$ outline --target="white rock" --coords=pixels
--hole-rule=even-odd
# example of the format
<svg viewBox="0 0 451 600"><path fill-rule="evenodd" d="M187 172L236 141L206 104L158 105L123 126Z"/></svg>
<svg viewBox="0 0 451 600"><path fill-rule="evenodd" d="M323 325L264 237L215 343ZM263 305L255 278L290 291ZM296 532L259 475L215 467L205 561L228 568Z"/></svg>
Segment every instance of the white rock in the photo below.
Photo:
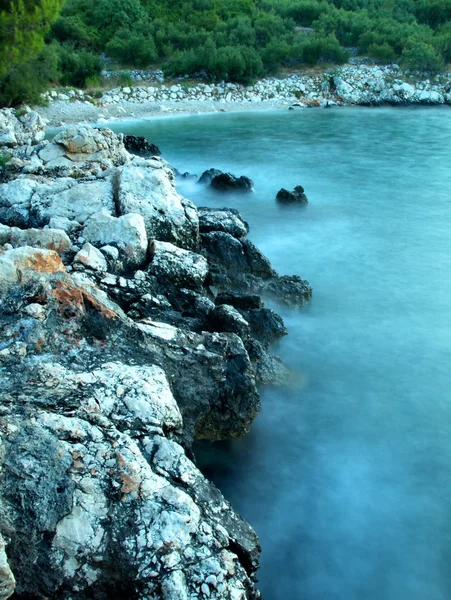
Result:
<svg viewBox="0 0 451 600"><path fill-rule="evenodd" d="M105 258L101 252L96 248L89 243L86 243L79 252L75 255L74 259L74 263L78 263L83 265L95 271L100 272L107 272L107 263Z"/></svg>
<svg viewBox="0 0 451 600"><path fill-rule="evenodd" d="M149 272L163 279L167 279L177 285L190 288L196 288L202 285L208 273L208 262L203 256L177 247L170 243L157 241L155 239L150 246L150 252L152 261L148 268Z"/></svg>
<svg viewBox="0 0 451 600"><path fill-rule="evenodd" d="M86 223L83 232L84 237L90 242L97 246L111 245L116 247L120 250L121 256L127 267L140 268L146 261L148 242L144 219L140 214L133 213L129 213L118 218L112 216L105 212L101 212L92 216Z"/></svg>

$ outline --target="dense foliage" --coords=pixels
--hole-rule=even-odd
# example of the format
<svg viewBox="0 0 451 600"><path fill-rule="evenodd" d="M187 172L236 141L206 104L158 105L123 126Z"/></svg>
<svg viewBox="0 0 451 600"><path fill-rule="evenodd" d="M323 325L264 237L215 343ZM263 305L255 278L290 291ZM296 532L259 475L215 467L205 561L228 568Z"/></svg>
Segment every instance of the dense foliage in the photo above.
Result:
<svg viewBox="0 0 451 600"><path fill-rule="evenodd" d="M349 58L349 49L385 62L397 61L412 69L435 73L451 60L451 0L67 0L48 37L46 50L39 58L35 58L43 31L17 25L22 17L11 17L5 10L1 14L2 35L8 39L0 61L0 68L10 61L13 52L17 53L23 66L0 81L0 101L5 101L5 85L11 102L13 88L21 87L26 97L33 96L28 77L35 72L40 87L47 81L56 79L68 85L83 86L99 77L102 66L101 55L108 57L120 65L139 68L162 65L168 75L196 75L201 73L209 79L248 82L262 75L273 72L282 66L292 67L322 63L341 64ZM62 0L0 0L0 7L13 6L17 14L23 15L29 5L50 11L44 26L55 16ZM24 39L31 34L32 39L27 45L34 63L23 63L23 44L13 51L11 41ZM7 35L12 22L13 37Z"/></svg>

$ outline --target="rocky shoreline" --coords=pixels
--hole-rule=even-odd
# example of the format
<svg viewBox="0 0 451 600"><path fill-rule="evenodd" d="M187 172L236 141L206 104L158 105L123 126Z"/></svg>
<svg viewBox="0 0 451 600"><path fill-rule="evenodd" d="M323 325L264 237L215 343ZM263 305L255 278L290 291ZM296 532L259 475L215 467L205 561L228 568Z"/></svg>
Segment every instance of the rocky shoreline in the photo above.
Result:
<svg viewBox="0 0 451 600"><path fill-rule="evenodd" d="M163 83L161 74L149 83L143 73L140 81L106 91L98 99L88 95L81 90L53 90L44 97L50 106L36 109L53 125L84 121L92 122L96 121L105 122L112 119L150 116L240 110L285 109L301 109L314 107L400 105L451 105L451 73L444 73L427 79L419 73L403 72L396 64L384 66L376 65L348 65L313 73L297 72L282 78L271 77L262 80L251 86L229 83L212 84L180 82Z"/></svg>
<svg viewBox="0 0 451 600"><path fill-rule="evenodd" d="M195 466L191 450L193 440L217 440L245 435L260 410L259 385L284 382L287 373L270 346L287 332L280 315L265 307L263 296L271 296L293 307L305 305L311 297L311 287L298 277L278 276L267 259L247 237L248 227L236 210L198 208L177 193L173 169L159 156L135 156L126 150L122 134L75 125L59 133L52 142L44 140L45 123L35 111L0 110L0 151L9 159L1 169L0 198L0 369L2 385L0 408L0 597L99 600L111 598L186 600L201 598L241 600L261 597L255 585L260 549L257 535Z"/></svg>

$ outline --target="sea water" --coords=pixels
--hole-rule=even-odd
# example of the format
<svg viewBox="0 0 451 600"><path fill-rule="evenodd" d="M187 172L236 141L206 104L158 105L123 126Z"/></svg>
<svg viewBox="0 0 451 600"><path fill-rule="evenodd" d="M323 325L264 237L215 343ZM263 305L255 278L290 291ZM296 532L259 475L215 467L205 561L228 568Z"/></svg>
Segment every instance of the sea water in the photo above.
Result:
<svg viewBox="0 0 451 600"><path fill-rule="evenodd" d="M219 194L188 180L178 183L179 190L198 205L236 207L250 224L250 236L281 274L297 274L311 282L314 292L310 307L298 310L277 307L290 331L275 349L291 371L290 386L262 391L263 411L244 439L196 447L199 466L257 531L263 547L259 586L265 600L451 600L451 111L446 108L343 108L325 110L231 113L116 123L114 130L145 136L162 148L163 157L179 170L199 174L210 166L254 179L255 191L251 195ZM279 206L274 199L279 188L291 189L302 184L309 199L308 206Z"/></svg>

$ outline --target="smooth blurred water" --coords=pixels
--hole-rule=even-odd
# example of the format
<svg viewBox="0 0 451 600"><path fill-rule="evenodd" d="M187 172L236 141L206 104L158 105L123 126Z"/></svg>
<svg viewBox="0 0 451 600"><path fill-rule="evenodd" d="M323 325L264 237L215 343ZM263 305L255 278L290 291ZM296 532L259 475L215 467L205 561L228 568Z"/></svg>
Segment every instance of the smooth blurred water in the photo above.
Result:
<svg viewBox="0 0 451 600"><path fill-rule="evenodd" d="M277 350L296 376L296 385L288 389L271 389L263 392L263 410L249 435L241 440L196 448L201 467L258 532L263 547L260 587L266 600L451 600L451 110L443 108L350 109L228 114L117 124L115 130L144 135L162 147L164 157L180 170L198 173L212 166L254 179L256 192L250 196L219 196L189 181L179 188L199 205L236 206L251 225L251 236L281 273L296 273L309 280L315 290L311 307L298 311L280 309L290 331ZM310 201L308 207L279 207L273 198L280 187L290 188L302 183Z"/></svg>

